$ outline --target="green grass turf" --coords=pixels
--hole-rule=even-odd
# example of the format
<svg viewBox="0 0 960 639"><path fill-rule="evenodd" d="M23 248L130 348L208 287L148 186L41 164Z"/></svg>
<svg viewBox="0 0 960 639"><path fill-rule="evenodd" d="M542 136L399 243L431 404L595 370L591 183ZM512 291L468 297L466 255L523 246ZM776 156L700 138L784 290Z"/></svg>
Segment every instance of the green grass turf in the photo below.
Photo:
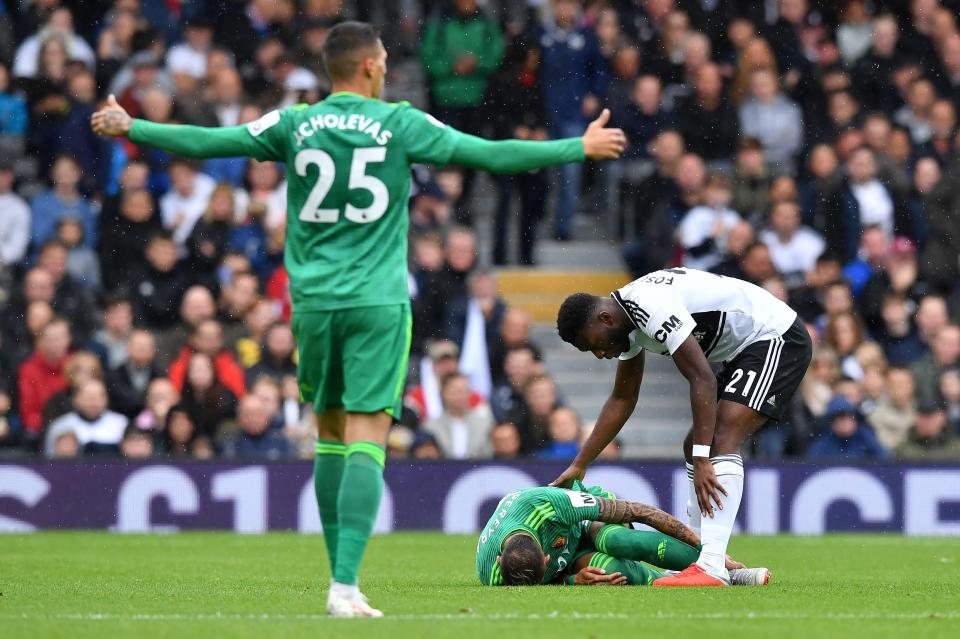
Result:
<svg viewBox="0 0 960 639"><path fill-rule="evenodd" d="M323 616L328 571L321 538L291 534L256 536L210 533L143 536L96 533L43 533L0 537L0 635L3 639L57 637L109 639L117 637L242 637L273 638L384 637L583 638L671 636L812 637L929 639L960 636L960 539L928 539L893 536L735 537L731 551L744 562L770 566L776 579L768 588L687 589L571 587L483 588L474 577L474 538L426 533L394 534L373 539L362 578L365 593L389 616L379 620L330 620Z"/></svg>

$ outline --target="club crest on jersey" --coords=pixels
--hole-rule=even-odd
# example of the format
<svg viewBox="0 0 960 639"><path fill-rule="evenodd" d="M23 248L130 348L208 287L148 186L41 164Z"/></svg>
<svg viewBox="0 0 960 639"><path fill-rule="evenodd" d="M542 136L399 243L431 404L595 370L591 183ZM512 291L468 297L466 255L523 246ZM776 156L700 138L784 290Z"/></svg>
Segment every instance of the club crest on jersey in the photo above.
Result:
<svg viewBox="0 0 960 639"><path fill-rule="evenodd" d="M564 547L567 543L567 538L564 536L560 536L554 541L552 545L552 549L559 549Z"/></svg>

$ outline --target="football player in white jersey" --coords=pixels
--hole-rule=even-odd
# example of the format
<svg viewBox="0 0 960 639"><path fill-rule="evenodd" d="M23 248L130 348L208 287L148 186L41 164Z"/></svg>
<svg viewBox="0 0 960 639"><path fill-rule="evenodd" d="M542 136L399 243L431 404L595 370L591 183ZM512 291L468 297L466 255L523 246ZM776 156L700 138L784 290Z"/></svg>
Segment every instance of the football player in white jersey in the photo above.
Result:
<svg viewBox="0 0 960 639"><path fill-rule="evenodd" d="M551 485L566 486L583 477L588 466L618 433L636 406L644 370L645 350L671 357L690 385L693 425L683 444L690 487L688 509L691 526L702 539L702 548L698 561L679 574L657 579L655 586L720 586L730 584L724 560L743 490L743 463L739 452L744 441L770 419L779 420L807 370L812 354L811 339L795 311L766 291L741 280L687 268L656 270L603 298L580 292L567 298L558 312L558 331L563 340L601 359L619 358L615 384L592 433L571 465ZM710 363L723 363L715 376Z"/></svg>

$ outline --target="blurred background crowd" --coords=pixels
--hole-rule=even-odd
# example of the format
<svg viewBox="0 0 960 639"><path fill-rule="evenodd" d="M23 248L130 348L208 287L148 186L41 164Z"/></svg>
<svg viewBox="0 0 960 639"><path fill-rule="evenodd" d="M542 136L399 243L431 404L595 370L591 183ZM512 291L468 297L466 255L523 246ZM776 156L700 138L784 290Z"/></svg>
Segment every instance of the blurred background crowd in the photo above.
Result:
<svg viewBox="0 0 960 639"><path fill-rule="evenodd" d="M960 459L960 135L960 37L957 0L738 1L734 0L406 0L379 3L368 0L24 0L0 5L0 455L288 459L312 456L313 416L299 402L287 280L282 263L286 204L283 167L236 157L199 162L91 134L88 119L111 92L132 115L155 121L225 127L250 122L271 109L323 99L330 89L318 54L328 29L344 18L379 24L391 59L386 98L409 100L463 131L494 138L546 139L576 135L605 106L631 142L621 161L489 178L453 168L416 167L412 174L410 276L415 325L406 408L388 443L392 457L571 459L589 427L564 400L531 333L531 317L499 296L494 266L537 267L537 240L575 244L585 216L615 248L634 277L669 264L704 269L754 282L791 304L807 323L816 345L813 363L785 422L770 424L750 443L754 457L825 459ZM493 200L489 237L477 238L478 200ZM603 456L620 455L616 441Z"/></svg>

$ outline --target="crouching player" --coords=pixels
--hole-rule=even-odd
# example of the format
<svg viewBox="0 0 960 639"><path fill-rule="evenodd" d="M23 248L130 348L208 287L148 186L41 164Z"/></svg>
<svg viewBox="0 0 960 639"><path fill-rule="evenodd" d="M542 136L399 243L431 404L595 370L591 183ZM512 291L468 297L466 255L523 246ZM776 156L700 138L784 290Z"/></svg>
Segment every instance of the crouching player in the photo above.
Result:
<svg viewBox="0 0 960 639"><path fill-rule="evenodd" d="M476 567L479 579L485 585L527 585L550 584L592 585L648 585L665 574L686 568L698 557L700 540L694 532L674 517L654 507L639 503L622 500L598 487L585 488L577 481L572 490L548 487L539 487L512 492L502 499L481 534L477 549ZM733 585L767 585L771 575L766 568L747 568L727 557L727 565ZM659 532L634 530L623 524L643 523Z"/></svg>

